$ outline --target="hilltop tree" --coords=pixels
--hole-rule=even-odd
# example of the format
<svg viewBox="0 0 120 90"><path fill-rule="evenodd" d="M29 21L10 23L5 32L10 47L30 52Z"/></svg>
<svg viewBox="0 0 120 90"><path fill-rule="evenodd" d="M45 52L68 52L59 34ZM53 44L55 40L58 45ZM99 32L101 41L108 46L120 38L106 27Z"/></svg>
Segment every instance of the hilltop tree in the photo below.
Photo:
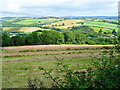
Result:
<svg viewBox="0 0 120 90"><path fill-rule="evenodd" d="M82 22L81 25L84 25L84 22Z"/></svg>
<svg viewBox="0 0 120 90"><path fill-rule="evenodd" d="M107 34L107 32L104 32L104 34Z"/></svg>
<svg viewBox="0 0 120 90"><path fill-rule="evenodd" d="M99 31L99 32L101 35L103 31L102 30L101 28Z"/></svg>
<svg viewBox="0 0 120 90"><path fill-rule="evenodd" d="M115 28L112 32L112 34L116 35L116 33Z"/></svg>
<svg viewBox="0 0 120 90"><path fill-rule="evenodd" d="M63 26L66 24L62 23L62 27Z"/></svg>
<svg viewBox="0 0 120 90"><path fill-rule="evenodd" d="M57 24L54 25L57 26Z"/></svg>

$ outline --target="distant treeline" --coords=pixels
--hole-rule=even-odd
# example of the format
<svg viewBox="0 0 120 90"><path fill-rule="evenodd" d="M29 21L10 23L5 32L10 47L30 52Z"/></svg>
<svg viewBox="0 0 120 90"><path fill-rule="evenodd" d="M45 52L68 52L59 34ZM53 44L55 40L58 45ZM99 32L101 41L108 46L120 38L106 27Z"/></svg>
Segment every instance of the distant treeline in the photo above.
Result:
<svg viewBox="0 0 120 90"><path fill-rule="evenodd" d="M28 34L21 35L17 34L4 33L0 33L2 34L2 46L14 46L29 45L42 45L57 44L86 44L90 45L94 44L92 45L97 44L115 44L115 39L113 38L106 38L90 37L92 38L85 36L86 35L75 31L74 32L72 31L58 32L60 31L44 31L41 33L37 32L33 32Z"/></svg>

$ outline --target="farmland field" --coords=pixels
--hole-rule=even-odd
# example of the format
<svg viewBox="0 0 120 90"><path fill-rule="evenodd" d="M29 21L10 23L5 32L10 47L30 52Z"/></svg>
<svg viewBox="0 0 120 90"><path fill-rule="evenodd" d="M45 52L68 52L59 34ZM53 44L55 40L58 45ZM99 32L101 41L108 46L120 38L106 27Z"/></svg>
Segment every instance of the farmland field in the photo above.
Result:
<svg viewBox="0 0 120 90"><path fill-rule="evenodd" d="M12 24L20 24L24 25L29 24L42 23L40 24L47 23L57 21L62 20L60 19L27 19L29 20L25 20L18 22Z"/></svg>
<svg viewBox="0 0 120 90"><path fill-rule="evenodd" d="M19 32L33 32L39 30L46 30L47 31L51 29L44 29L36 27L3 27L4 32L5 31L9 31L10 33L10 31Z"/></svg>
<svg viewBox="0 0 120 90"><path fill-rule="evenodd" d="M68 27L77 26L81 25L82 24L77 24L77 22L81 22L85 20L76 19L72 19L70 20L66 20L54 23L53 23L49 25L44 25L47 26L52 27L53 24L54 26L54 27L62 29L67 29ZM64 22L64 26L62 25ZM56 25L57 25L57 26L56 27Z"/></svg>
<svg viewBox="0 0 120 90"><path fill-rule="evenodd" d="M114 45L118 45L118 40L119 36L118 29L117 23L118 24L116 17L87 17L82 18L76 17L72 18L60 17L18 17L20 18L12 17L14 18L6 17L8 18L3 18L1 19L3 23L3 28L2 26L3 31L0 35L2 36L2 44L3 48L0 51L2 54L3 59L2 60L2 84L3 88L28 88L28 80L29 78L36 79L41 79L37 81L42 80L46 87L53 87L52 83L54 82L49 79L48 79L43 75L43 71L40 70L40 67L43 67L48 73L52 69L56 69L59 60L63 60L64 64L68 65L73 71L87 71L90 64L94 61L99 62L101 58L107 60L109 60L109 57L116 60L118 59L115 49ZM53 76L57 76L55 71L53 70L54 71L50 74ZM103 61L103 63L99 63L95 66L99 65L107 63ZM117 64L115 65L115 69L116 71ZM108 70L109 70L109 65L107 66ZM92 83L94 83L92 80L91 78ZM108 64L112 65L108 62ZM94 74L93 77L94 79L97 75L94 78ZM116 56L113 55L115 54Z"/></svg>
<svg viewBox="0 0 120 90"><path fill-rule="evenodd" d="M113 32L111 31L113 30L104 28L96 27L91 27L96 31L94 32L99 32L101 28L104 32Z"/></svg>
<svg viewBox="0 0 120 90"><path fill-rule="evenodd" d="M90 21L87 21L83 22L87 24L86 25L94 26L102 28L111 29L116 29L117 27L117 25L104 22L100 22Z"/></svg>
<svg viewBox="0 0 120 90"><path fill-rule="evenodd" d="M18 19L16 22L16 19L10 19L12 20L8 19L9 20L3 19L4 20L2 21L6 23L4 23L3 22L3 29L4 32L18 32L16 31L21 32L33 32L39 30L52 30L52 28L54 28L66 30L68 29L69 31L72 27L77 26L82 26L81 22L82 23L85 23L83 24L91 27L94 27L92 28L96 31L95 32L99 33L97 32L101 29L103 29L104 32L108 32L108 33L112 32L113 29L115 29L118 33L117 24L114 24L115 21L115 23L117 23L116 19L105 19L104 20L106 20L106 22L102 22L99 20L103 20L103 19L93 19L95 18L91 19L87 18L88 19L72 19L56 18L58 19L54 18L41 19L37 18L25 18L23 19ZM113 23L108 23L110 22L114 22ZM43 28L43 27L47 27L48 28ZM8 23L8 25L6 25L6 24ZM5 27L4 25L4 24L5 24Z"/></svg>
<svg viewBox="0 0 120 90"><path fill-rule="evenodd" d="M112 45L107 45L109 46L103 45L65 45L36 45L34 46L29 46L11 47L3 47L3 67L2 65L3 71L3 88L23 88L21 87L27 88L28 79L29 77L38 78L45 81L43 82L46 83L47 83L47 87L50 87L50 81L46 79L42 76L42 71L39 70L39 66L40 66L44 67L47 71L51 69L56 67L57 60L56 59L56 58L60 59L64 58L64 63L69 64L70 66L73 70L77 70L78 68L76 67L81 67L81 69L85 69L89 63L91 63L93 57L99 56L99 54L105 49L102 47L112 47ZM104 49L101 49L102 48ZM85 68L82 68L83 67Z"/></svg>

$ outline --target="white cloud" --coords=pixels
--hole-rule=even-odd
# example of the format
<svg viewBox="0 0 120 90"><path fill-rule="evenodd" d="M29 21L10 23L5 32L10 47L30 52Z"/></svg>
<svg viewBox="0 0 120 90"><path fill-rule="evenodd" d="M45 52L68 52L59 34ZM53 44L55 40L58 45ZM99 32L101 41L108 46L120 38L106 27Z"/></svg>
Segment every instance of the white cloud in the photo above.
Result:
<svg viewBox="0 0 120 90"><path fill-rule="evenodd" d="M30 14L31 12L39 15L62 15L66 16L73 15L89 15L93 14L100 15L107 15L109 13L111 15L116 15L117 11L117 2L120 0L2 0L0 4L0 11L18 12L26 13ZM107 4L104 6L97 6L99 3L103 3L101 5ZM97 9L96 11L93 9ZM105 12L107 13L102 13Z"/></svg>

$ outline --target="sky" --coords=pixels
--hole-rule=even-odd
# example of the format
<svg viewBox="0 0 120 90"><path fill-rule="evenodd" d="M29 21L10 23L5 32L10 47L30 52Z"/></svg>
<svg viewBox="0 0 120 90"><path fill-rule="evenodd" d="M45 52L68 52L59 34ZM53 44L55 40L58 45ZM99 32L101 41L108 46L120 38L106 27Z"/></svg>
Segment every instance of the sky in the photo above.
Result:
<svg viewBox="0 0 120 90"><path fill-rule="evenodd" d="M0 5L0 16L117 16L118 14L118 1L120 0L1 0Z"/></svg>

